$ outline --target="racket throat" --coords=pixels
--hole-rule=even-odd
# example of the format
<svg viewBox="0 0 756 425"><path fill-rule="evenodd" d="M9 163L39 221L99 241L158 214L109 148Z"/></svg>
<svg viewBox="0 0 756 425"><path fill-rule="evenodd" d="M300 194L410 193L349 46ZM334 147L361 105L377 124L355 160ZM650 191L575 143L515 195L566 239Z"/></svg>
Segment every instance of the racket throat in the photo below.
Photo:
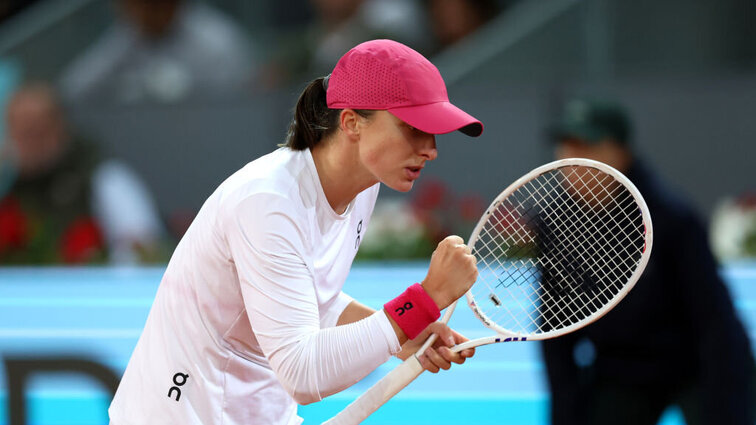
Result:
<svg viewBox="0 0 756 425"><path fill-rule="evenodd" d="M515 342L528 341L528 337L521 337L501 335L494 335L496 336L491 336L468 341L451 347L452 352L459 352L463 350L496 343L509 342Z"/></svg>

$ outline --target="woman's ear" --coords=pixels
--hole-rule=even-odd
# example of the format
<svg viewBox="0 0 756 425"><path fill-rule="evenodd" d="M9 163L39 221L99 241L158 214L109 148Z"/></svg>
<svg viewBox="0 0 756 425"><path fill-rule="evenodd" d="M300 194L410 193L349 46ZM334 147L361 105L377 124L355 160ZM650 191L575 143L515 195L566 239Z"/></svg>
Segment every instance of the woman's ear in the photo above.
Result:
<svg viewBox="0 0 756 425"><path fill-rule="evenodd" d="M341 131L345 134L351 139L355 139L359 138L361 127L361 121L362 117L353 110L351 109L343 109L340 114L340 120L339 124Z"/></svg>

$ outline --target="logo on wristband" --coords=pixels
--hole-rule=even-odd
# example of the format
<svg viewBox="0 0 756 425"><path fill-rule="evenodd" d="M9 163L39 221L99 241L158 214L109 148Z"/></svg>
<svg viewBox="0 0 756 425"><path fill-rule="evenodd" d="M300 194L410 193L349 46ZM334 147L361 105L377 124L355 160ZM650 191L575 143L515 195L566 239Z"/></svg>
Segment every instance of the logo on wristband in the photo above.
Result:
<svg viewBox="0 0 756 425"><path fill-rule="evenodd" d="M407 290L400 295L384 305L386 313L395 321L397 325L409 339L413 339L419 335L428 325L436 320L440 316L440 312L437 306L433 300L425 291L419 283L416 283L407 288ZM412 314L403 314L412 309Z"/></svg>
<svg viewBox="0 0 756 425"><path fill-rule="evenodd" d="M398 313L399 316L402 316L405 312L405 311L409 310L413 308L413 306L411 302L406 302L404 305L399 307L395 309L395 312Z"/></svg>

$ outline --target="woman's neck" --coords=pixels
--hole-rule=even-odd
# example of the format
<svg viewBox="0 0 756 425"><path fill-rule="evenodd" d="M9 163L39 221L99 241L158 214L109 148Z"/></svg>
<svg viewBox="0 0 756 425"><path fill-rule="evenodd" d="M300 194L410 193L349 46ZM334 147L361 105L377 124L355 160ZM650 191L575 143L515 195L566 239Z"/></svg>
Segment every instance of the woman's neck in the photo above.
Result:
<svg viewBox="0 0 756 425"><path fill-rule="evenodd" d="M316 169L324 192L331 207L338 214L344 213L351 202L361 192L374 184L378 181L364 169L360 162L356 144L334 138L330 140L323 140L311 150Z"/></svg>

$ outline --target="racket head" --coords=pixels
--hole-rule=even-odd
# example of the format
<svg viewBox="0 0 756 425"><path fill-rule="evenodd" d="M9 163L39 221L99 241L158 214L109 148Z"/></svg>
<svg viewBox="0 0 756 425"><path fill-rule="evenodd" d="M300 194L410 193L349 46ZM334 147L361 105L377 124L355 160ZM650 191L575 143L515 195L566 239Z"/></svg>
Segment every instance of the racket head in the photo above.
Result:
<svg viewBox="0 0 756 425"><path fill-rule="evenodd" d="M620 302L636 283L648 261L653 243L653 228L648 207L636 187L619 171L601 162L580 158L571 158L555 161L538 167L514 182L496 197L477 224L468 242L478 261L479 278L466 294L468 305L485 326L502 335L530 340L548 339L574 331L600 318Z"/></svg>

